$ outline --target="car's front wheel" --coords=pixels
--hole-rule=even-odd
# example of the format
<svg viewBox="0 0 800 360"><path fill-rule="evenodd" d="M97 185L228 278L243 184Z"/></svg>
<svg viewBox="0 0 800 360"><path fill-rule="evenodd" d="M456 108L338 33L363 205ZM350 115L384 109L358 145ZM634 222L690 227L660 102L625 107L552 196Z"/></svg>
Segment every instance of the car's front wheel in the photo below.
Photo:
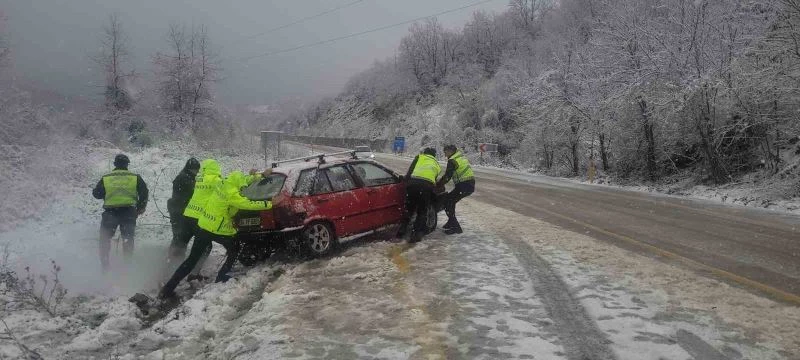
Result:
<svg viewBox="0 0 800 360"><path fill-rule="evenodd" d="M435 204L428 208L426 223L427 227L427 234L429 234L433 232L437 228L438 222L438 213Z"/></svg>
<svg viewBox="0 0 800 360"><path fill-rule="evenodd" d="M432 205L428 207L426 219L426 228L422 235L426 235L434 232L437 227L438 223L438 214L434 206ZM410 229L411 238L413 238L416 231L413 224L416 224L416 214L412 214L409 220L408 225Z"/></svg>
<svg viewBox="0 0 800 360"><path fill-rule="evenodd" d="M330 254L334 249L337 243L335 233L329 224L321 222L316 222L307 226L303 231L301 235L301 244L304 248L308 256L315 257L321 257Z"/></svg>

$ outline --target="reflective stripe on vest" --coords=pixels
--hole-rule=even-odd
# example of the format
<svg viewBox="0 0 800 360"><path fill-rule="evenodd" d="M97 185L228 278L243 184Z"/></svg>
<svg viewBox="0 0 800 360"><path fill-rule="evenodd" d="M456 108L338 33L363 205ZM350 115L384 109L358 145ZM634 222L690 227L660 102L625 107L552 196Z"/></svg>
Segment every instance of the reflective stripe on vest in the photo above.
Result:
<svg viewBox="0 0 800 360"><path fill-rule="evenodd" d="M453 175L453 183L456 184L475 179L474 178L474 173L468 160L460 151L454 154L450 159L456 161L457 167Z"/></svg>
<svg viewBox="0 0 800 360"><path fill-rule="evenodd" d="M136 205L138 198L137 188L138 182L138 176L126 170L115 170L111 173L103 176L102 180L105 191L104 208L130 207Z"/></svg>
<svg viewBox="0 0 800 360"><path fill-rule="evenodd" d="M429 182L435 184L438 176L441 171L441 167L434 157L426 154L421 154L418 158L415 167L410 177L424 180Z"/></svg>

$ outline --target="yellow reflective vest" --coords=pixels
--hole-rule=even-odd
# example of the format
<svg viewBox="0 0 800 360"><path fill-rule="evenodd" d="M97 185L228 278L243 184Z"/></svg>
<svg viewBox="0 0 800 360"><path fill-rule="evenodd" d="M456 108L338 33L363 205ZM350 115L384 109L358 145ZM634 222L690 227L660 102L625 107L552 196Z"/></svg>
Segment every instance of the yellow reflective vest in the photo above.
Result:
<svg viewBox="0 0 800 360"><path fill-rule="evenodd" d="M248 185L248 178L242 173L238 171L234 171L226 177L226 178L219 187L212 194L205 205L203 213L198 222L199 228L217 235L227 236L231 236L235 235L237 231L233 223L233 219L239 210L268 210L272 208L272 203L269 201L253 201L248 199L240 194L240 190L244 187Z"/></svg>
<svg viewBox="0 0 800 360"><path fill-rule="evenodd" d="M211 196L222 183L221 171L218 162L212 159L206 159L201 162L201 168L196 180L192 196L183 213L184 216L196 219L200 219L203 213L203 209L206 203Z"/></svg>
<svg viewBox="0 0 800 360"><path fill-rule="evenodd" d="M426 154L420 154L417 159L416 164L412 172L411 177L424 180L429 182L435 184L439 175L441 171L441 167L437 161L433 156Z"/></svg>
<svg viewBox="0 0 800 360"><path fill-rule="evenodd" d="M138 198L137 188L138 182L138 176L127 170L117 169L102 177L103 186L105 190L104 204L103 207L107 209L112 208L131 207L136 205Z"/></svg>
<svg viewBox="0 0 800 360"><path fill-rule="evenodd" d="M459 151L449 158L456 162L457 166L453 175L452 179L454 184L456 184L470 180L474 180L474 173L468 160L463 154L463 153Z"/></svg>

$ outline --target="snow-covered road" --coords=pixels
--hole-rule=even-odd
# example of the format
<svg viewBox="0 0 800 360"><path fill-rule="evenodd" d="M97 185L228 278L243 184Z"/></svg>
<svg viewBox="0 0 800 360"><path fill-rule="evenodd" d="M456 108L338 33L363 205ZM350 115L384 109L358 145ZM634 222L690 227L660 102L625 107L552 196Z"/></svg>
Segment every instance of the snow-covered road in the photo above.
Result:
<svg viewBox="0 0 800 360"><path fill-rule="evenodd" d="M15 264L32 264L35 271L44 273L51 257L62 265L62 276L72 295L55 318L14 303L5 292L0 302L6 306L2 316L19 342L48 359L356 359L793 359L799 348L795 339L784 334L795 332L799 310L775 303L721 283L506 210L468 199L459 206L466 233L449 237L437 231L415 246L389 240L390 236L378 234L346 244L334 257L304 262L276 258L253 268L236 267L236 279L225 284L183 284L178 290L189 298L168 316L154 323L147 323L126 297L142 289L154 295L170 231L153 205L138 228L136 255L132 267L106 278L99 274L95 239L100 204L89 197L88 189L68 189L41 220L34 220L12 232L0 234L0 242L11 242ZM188 152L152 150L133 155L134 168L151 180L151 188L161 207L169 195L169 180L184 162ZM0 358L19 358L23 352L16 341L0 338ZM228 169L255 166L260 160L224 157ZM204 270L210 274L219 263L218 251ZM105 169L103 163L94 164L98 177Z"/></svg>

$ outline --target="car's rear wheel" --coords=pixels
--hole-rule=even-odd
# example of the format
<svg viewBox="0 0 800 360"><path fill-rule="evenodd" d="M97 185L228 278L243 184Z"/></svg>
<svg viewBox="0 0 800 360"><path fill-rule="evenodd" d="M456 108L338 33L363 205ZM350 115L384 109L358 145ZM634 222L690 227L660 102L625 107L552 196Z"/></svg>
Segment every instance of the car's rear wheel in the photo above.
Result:
<svg viewBox="0 0 800 360"><path fill-rule="evenodd" d="M334 249L337 243L337 239L333 230L329 224L322 222L316 222L307 226L303 231L301 235L301 242L307 254L312 257L321 257L330 254Z"/></svg>

